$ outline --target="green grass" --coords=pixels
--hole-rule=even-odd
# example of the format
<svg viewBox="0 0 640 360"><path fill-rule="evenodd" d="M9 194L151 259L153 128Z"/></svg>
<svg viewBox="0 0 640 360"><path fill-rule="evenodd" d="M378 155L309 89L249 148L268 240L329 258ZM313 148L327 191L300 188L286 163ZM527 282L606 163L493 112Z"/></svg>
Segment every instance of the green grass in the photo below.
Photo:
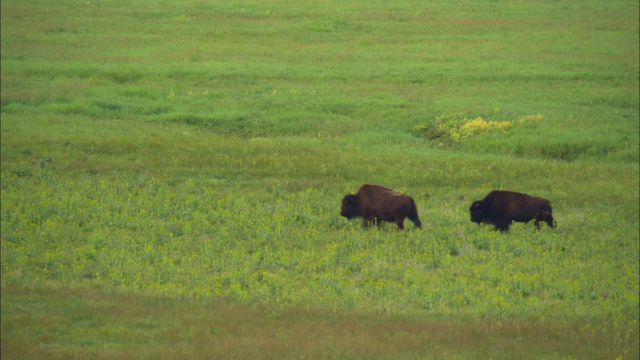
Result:
<svg viewBox="0 0 640 360"><path fill-rule="evenodd" d="M638 3L625 1L568 3L458 2L351 2L295 3L169 1L128 3L104 0L75 3L44 1L2 1L2 174L2 356L9 358L56 357L138 358L142 357L241 358L637 358L639 289L638 180ZM394 224L368 230L339 216L340 199L366 182L383 184L415 197L424 229L397 232ZM509 189L546 197L552 201L559 229L535 231L533 225L515 224L508 235L469 222L468 206L493 189Z"/></svg>
<svg viewBox="0 0 640 360"><path fill-rule="evenodd" d="M280 308L231 304L212 299L204 301L179 301L127 294L99 288L94 284L83 284L71 290L48 286L37 290L3 287L2 311L13 315L2 323L2 355L7 358L48 358L57 356L100 359L149 357L156 358L245 358L268 359L333 358L416 358L425 359L454 358L538 359L542 357L561 358L608 358L624 347L633 357L632 334L620 333L620 327L635 324L618 324L622 319L610 319L605 322L599 321L570 320L563 322L529 319L494 319L470 320L455 316L446 318L425 314L406 316L374 315L360 312L292 307Z"/></svg>

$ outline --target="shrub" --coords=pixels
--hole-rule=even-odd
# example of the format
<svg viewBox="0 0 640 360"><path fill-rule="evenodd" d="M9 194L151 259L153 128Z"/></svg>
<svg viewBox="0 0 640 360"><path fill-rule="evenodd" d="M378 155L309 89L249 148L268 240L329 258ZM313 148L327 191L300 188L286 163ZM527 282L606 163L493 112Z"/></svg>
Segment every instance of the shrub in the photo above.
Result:
<svg viewBox="0 0 640 360"><path fill-rule="evenodd" d="M438 139L444 142L459 142L465 139L476 135L482 133L499 129L503 129L512 126L512 122L508 121L497 121L485 119L479 116L475 118L469 118L465 116L457 115L444 115L437 118L435 124L422 124L414 128L413 134L431 141ZM527 117L523 117L517 122L526 121Z"/></svg>
<svg viewBox="0 0 640 360"><path fill-rule="evenodd" d="M444 143L456 143L476 135L495 130L501 129L505 129L513 125L514 123L519 125L537 121L544 117L539 114L535 115L528 115L522 116L515 121L498 121L485 119L479 116L475 118L471 118L460 115L445 115L439 116L434 124L424 124L416 126L413 131L413 135L432 141L438 139Z"/></svg>

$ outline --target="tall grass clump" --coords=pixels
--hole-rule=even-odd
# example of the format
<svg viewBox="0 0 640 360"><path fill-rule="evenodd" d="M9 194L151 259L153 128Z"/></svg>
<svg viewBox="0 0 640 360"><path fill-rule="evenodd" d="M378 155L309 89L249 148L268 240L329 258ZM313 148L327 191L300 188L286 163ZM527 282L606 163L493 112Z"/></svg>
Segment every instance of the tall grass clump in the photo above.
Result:
<svg viewBox="0 0 640 360"><path fill-rule="evenodd" d="M468 118L462 115L442 115L437 118L434 124L416 126L413 130L414 134L429 141L434 141L440 139L439 145L442 146L446 143L455 142L459 142L463 140L482 133L503 129L513 125L511 121L504 121L486 120L479 116L475 118ZM539 114L520 117L516 123L521 124L530 121L538 121L544 117Z"/></svg>

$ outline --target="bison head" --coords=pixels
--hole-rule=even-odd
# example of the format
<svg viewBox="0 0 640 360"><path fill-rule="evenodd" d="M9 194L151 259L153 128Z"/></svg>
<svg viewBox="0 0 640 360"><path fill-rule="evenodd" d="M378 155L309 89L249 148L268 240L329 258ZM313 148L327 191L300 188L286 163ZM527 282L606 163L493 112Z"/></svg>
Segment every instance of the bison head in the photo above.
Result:
<svg viewBox="0 0 640 360"><path fill-rule="evenodd" d="M485 206L483 202L481 201L477 201L473 202L469 210L470 211L471 219L472 222L480 223L483 221L485 213Z"/></svg>
<svg viewBox="0 0 640 360"><path fill-rule="evenodd" d="M359 212L357 204L357 197L354 195L347 195L343 197L341 211L341 216L346 217L348 220L359 215Z"/></svg>
<svg viewBox="0 0 640 360"><path fill-rule="evenodd" d="M548 210L544 209L546 210L541 210L534 214L532 217L538 221L543 221L547 223L551 228L556 228L557 224L555 220L553 219L552 212L551 210Z"/></svg>

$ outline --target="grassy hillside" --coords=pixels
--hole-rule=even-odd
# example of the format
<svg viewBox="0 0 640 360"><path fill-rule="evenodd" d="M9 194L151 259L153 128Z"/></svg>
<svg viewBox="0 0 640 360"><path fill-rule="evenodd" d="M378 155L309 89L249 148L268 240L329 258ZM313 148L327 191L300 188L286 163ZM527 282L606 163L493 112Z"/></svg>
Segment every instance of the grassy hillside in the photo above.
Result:
<svg viewBox="0 0 640 360"><path fill-rule="evenodd" d="M361 358L637 358L639 289L638 178L638 2L413 2L257 2L145 1L134 4L115 0L78 2L34 0L2 2L1 182L2 208L2 357L166 357ZM531 224L515 224L507 235L469 222L468 205L494 189L510 189L550 198L559 228L536 231ZM415 197L424 229L418 232L408 220L402 233L392 224L368 230L339 216L340 199L366 182L386 185ZM336 329L354 329L339 336Z"/></svg>

